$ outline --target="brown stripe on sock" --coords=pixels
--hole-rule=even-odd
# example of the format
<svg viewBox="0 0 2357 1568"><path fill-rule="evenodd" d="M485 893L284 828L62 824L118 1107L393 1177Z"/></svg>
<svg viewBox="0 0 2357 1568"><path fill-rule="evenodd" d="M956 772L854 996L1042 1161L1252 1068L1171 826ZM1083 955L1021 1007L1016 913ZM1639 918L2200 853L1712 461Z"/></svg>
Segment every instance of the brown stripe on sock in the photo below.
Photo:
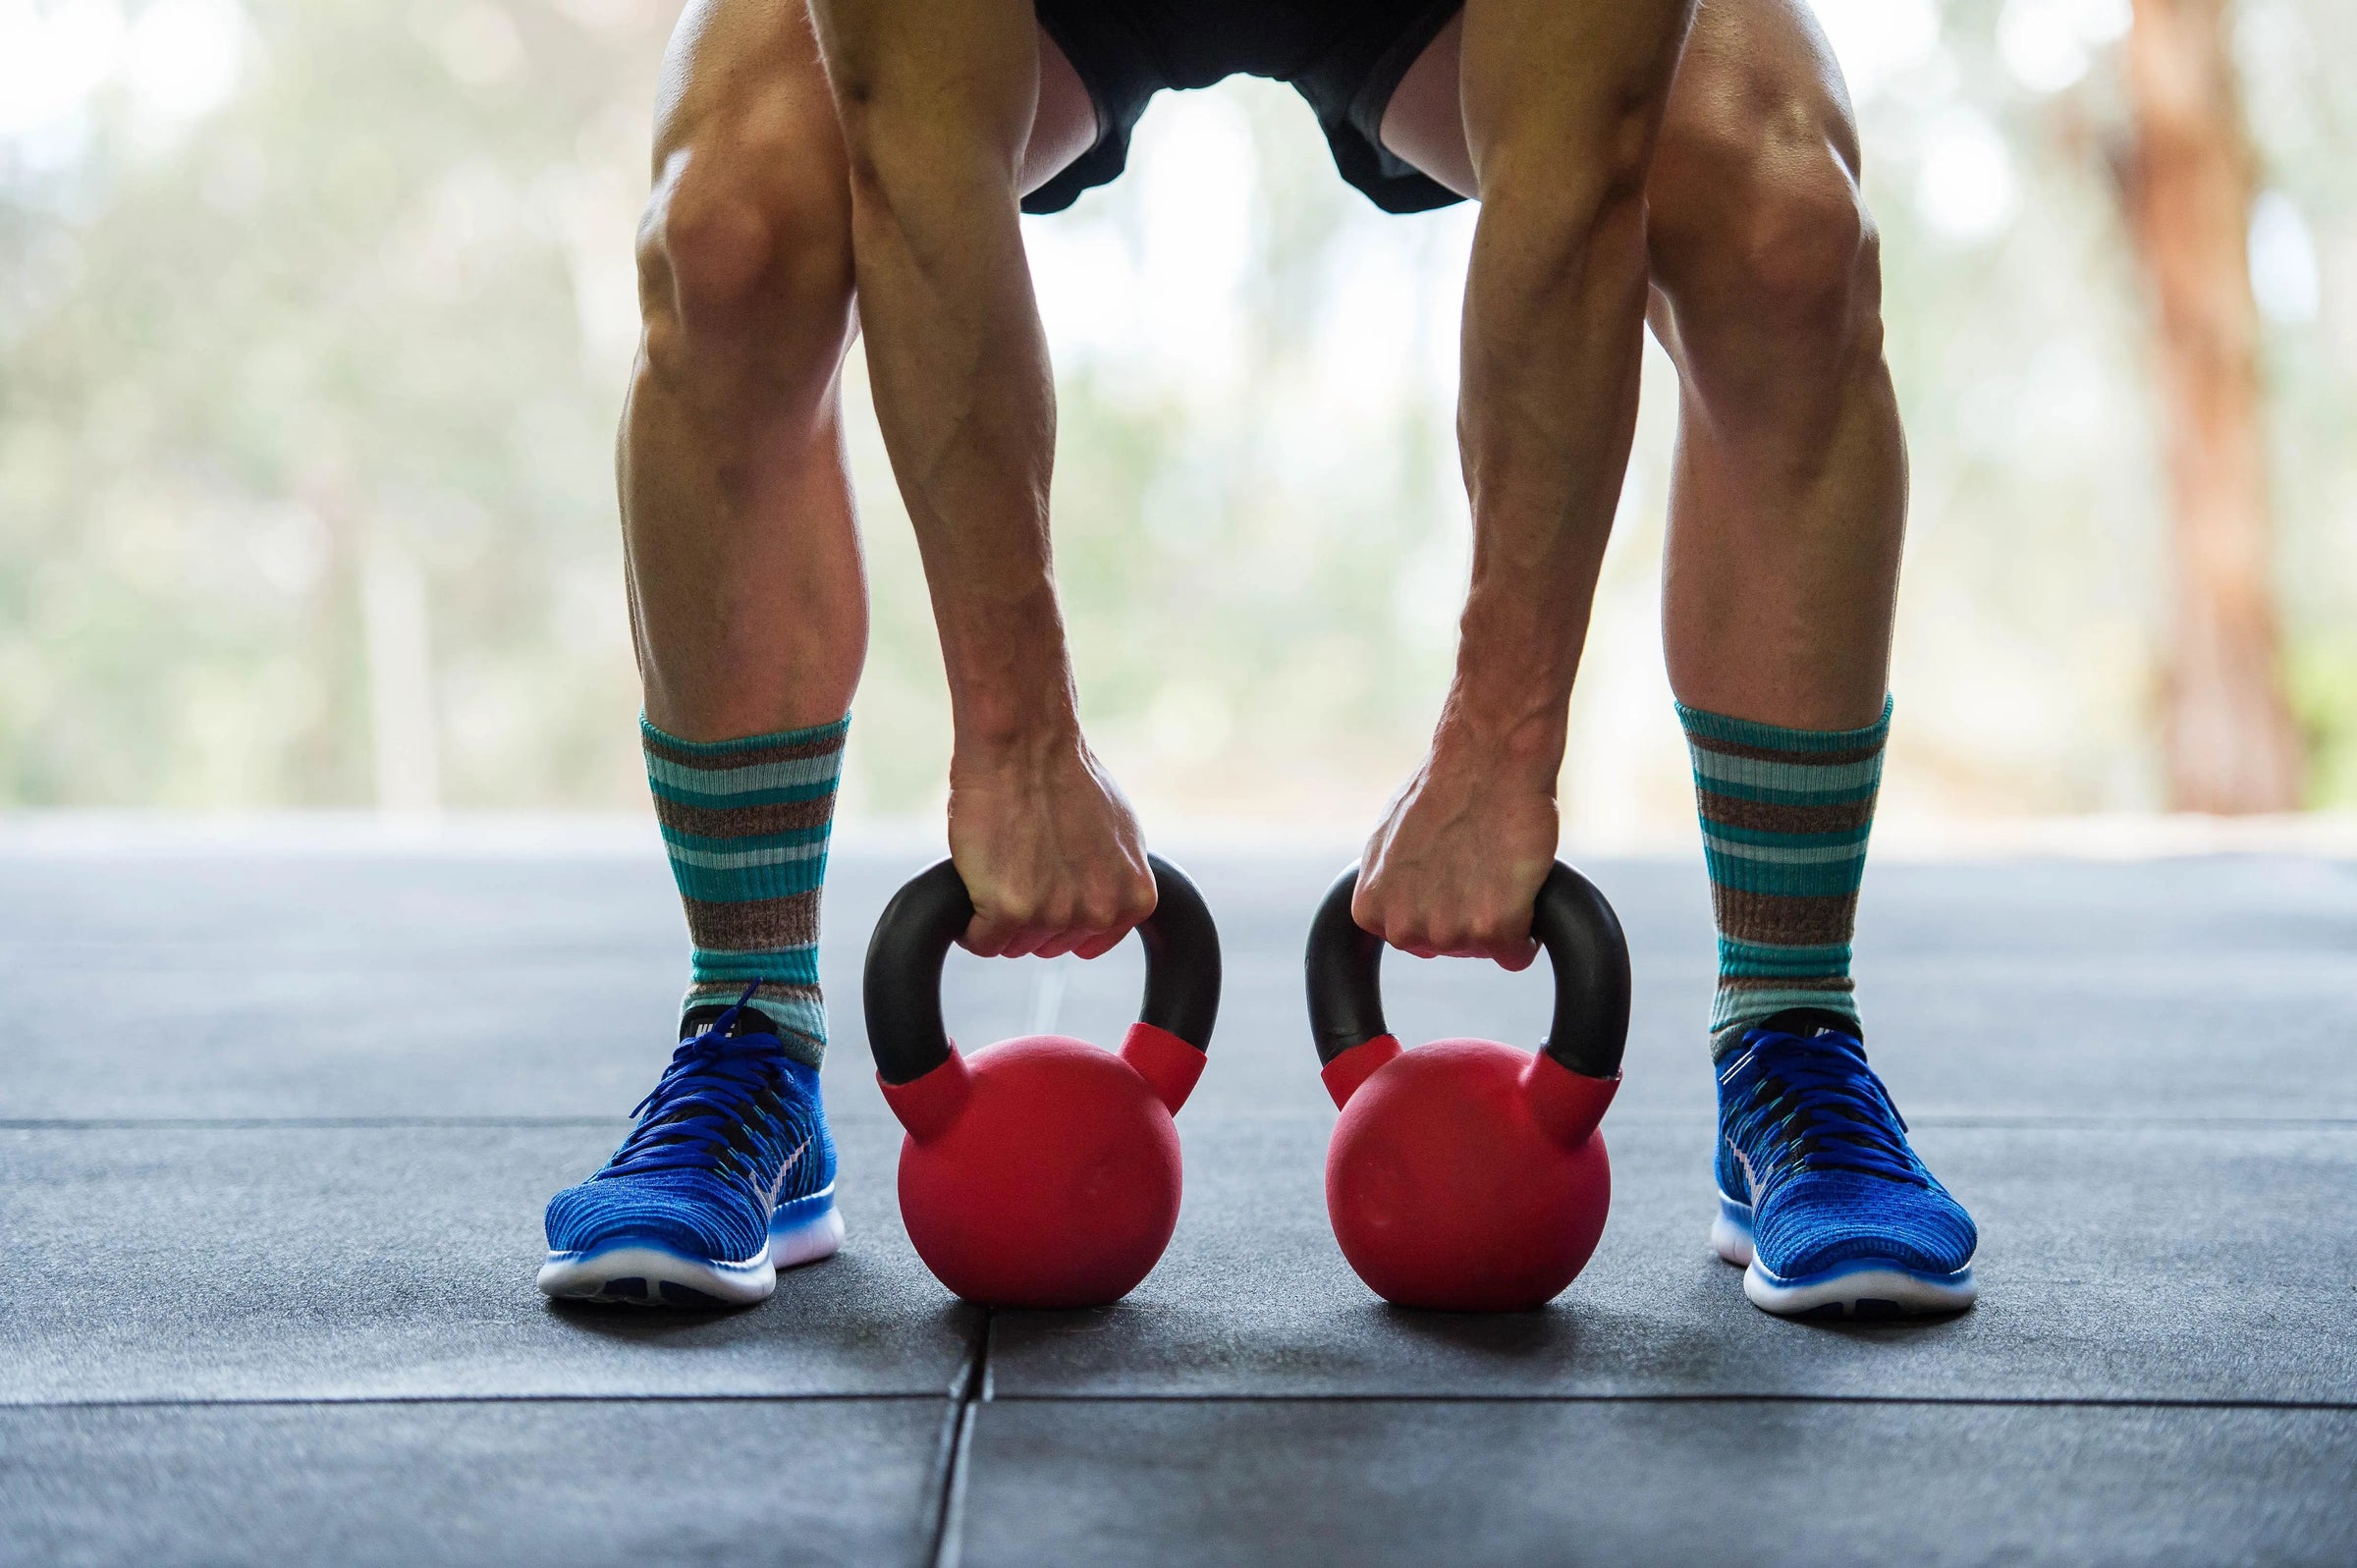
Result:
<svg viewBox="0 0 2357 1568"><path fill-rule="evenodd" d="M808 945L817 941L820 892L815 890L779 898L734 903L683 898L692 940L696 947L724 951L762 951Z"/></svg>
<svg viewBox="0 0 2357 1568"><path fill-rule="evenodd" d="M1713 903L1719 931L1739 941L1770 945L1812 946L1845 943L1851 939L1857 895L1796 896L1747 892L1713 884Z"/></svg>
<svg viewBox="0 0 2357 1568"><path fill-rule="evenodd" d="M845 746L846 735L839 732L816 738L716 753L687 749L664 736L642 730L644 749L650 754L682 766L703 771L734 769L797 760L840 752Z"/></svg>
<svg viewBox="0 0 2357 1568"><path fill-rule="evenodd" d="M1870 825L1877 807L1874 798L1825 805L1799 805L1750 800L1698 788L1701 815L1707 822L1756 831L1790 834L1813 834L1851 831Z"/></svg>
<svg viewBox="0 0 2357 1568"><path fill-rule="evenodd" d="M1688 738L1692 748L1734 758L1810 766L1836 766L1866 761L1882 753L1886 747L1882 740L1838 751L1789 750L1756 746L1711 736L1694 734L1689 731Z"/></svg>
<svg viewBox="0 0 2357 1568"><path fill-rule="evenodd" d="M1854 992L1854 982L1846 975L1795 977L1734 975L1722 974L1718 981L1718 989L1723 992L1786 991L1804 991L1845 995Z"/></svg>
<svg viewBox="0 0 2357 1568"><path fill-rule="evenodd" d="M836 792L831 790L810 800L718 808L709 808L673 800L658 792L654 797L657 816L663 826L678 832L716 838L735 838L823 827L829 824L836 802Z"/></svg>

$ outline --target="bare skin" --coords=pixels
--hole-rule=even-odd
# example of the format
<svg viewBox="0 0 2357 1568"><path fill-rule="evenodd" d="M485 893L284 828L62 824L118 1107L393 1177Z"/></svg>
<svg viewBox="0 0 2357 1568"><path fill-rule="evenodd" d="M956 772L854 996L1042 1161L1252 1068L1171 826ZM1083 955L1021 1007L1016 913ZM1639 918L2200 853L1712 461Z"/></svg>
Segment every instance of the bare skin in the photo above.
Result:
<svg viewBox="0 0 2357 1568"><path fill-rule="evenodd" d="M1102 952L1154 907L1141 835L1127 806L1081 740L1051 577L1044 509L1054 419L1044 353L1014 223L1014 192L1045 182L1094 138L1093 109L1070 67L1022 13L1019 37L998 37L997 87L959 115L959 149L914 134L904 147L920 175L932 155L1005 188L1005 198L933 214L934 230L906 229L856 196L842 124L805 10L759 0L706 0L684 16L668 57L655 147L655 189L639 239L644 335L622 430L620 466L633 626L650 721L685 739L716 739L831 722L850 707L865 653L867 601L840 421L840 369L853 333L853 291L933 298L930 311L885 312L867 328L878 395L932 584L958 728L950 812L950 844L978 910L965 944L983 954ZM970 313L941 303L994 286L994 310ZM930 332L964 374L928 373ZM984 281L928 271L974 261Z"/></svg>
<svg viewBox="0 0 2357 1568"><path fill-rule="evenodd" d="M1813 21L1795 0L1746 0L1702 8L1685 47L1648 185L1652 325L1680 372L1681 413L1664 582L1665 639L1672 689L1686 705L1797 729L1847 729L1873 724L1884 706L1905 502L1904 439L1883 352L1876 239L1857 192L1858 144L1837 69ZM1362 926L1410 952L1487 956L1519 968L1534 956L1526 916L1559 838L1556 782L1562 755L1562 702L1553 697L1525 751L1503 749L1463 714L1464 694L1484 681L1484 670L1461 655L1457 681L1426 761L1394 802L1369 846L1354 913ZM1459 194L1483 193L1469 95L1473 49L1453 23L1413 66L1387 109L1383 137L1394 151ZM1575 667L1594 584L1595 559L1587 555L1544 585L1557 610L1547 654ZM1501 527L1467 446L1477 543L1466 649L1483 606L1481 542ZM1482 398L1468 351L1467 409Z"/></svg>
<svg viewBox="0 0 2357 1568"><path fill-rule="evenodd" d="M1108 784L1094 804L1078 781L1098 779L1077 740L1069 665L1048 564L1047 493L1053 444L1053 389L1017 228L1018 174L1038 100L1038 45L1028 0L816 0L813 11L850 158L854 264L881 424L925 555L951 682L960 759L980 750L994 784L1022 785L987 823L995 835L1054 842L1022 870L1062 874L1043 891L1011 877L989 890L999 907L967 940L979 950L1102 951L1151 907L1135 824ZM1475 570L1446 728L1465 768L1530 779L1557 769L1579 638L1562 634L1565 606L1586 604L1612 517L1633 426L1648 272L1644 188L1691 0L1568 7L1556 0L1469 0L1461 32L1460 118L1483 202L1468 284L1461 430L1477 520ZM1531 867L1514 864L1508 876L1438 890L1414 867L1389 881L1426 884L1410 899L1441 917L1386 932L1409 947L1495 949L1519 920L1526 948ZM960 863L991 864L1002 844L977 835L952 846ZM1485 903L1527 882L1520 912Z"/></svg>
<svg viewBox="0 0 2357 1568"><path fill-rule="evenodd" d="M1057 124L1039 137L1044 44L1027 0L816 0L812 8L849 155L852 251L878 417L923 558L950 685L955 727L950 845L977 907L964 944L981 954L1100 954L1153 910L1155 895L1138 823L1080 736L1072 676L1052 571L1047 509L1055 431L1053 377L1019 231L1017 206L1034 138L1069 159L1094 133Z"/></svg>
<svg viewBox="0 0 2357 1568"><path fill-rule="evenodd" d="M1017 0L822 0L834 84L801 8L766 0L713 0L689 10L673 44L641 257L646 335L623 431L622 472L634 624L653 722L687 738L712 739L831 721L849 707L865 648L864 585L841 443L838 376L860 297L881 415L928 568L957 718L950 842L978 908L966 944L982 952L1101 952L1153 907L1137 824L1079 737L1044 523L1053 396L1015 228L1015 200L1084 149L1094 134L1086 92ZM1385 139L1449 185L1489 194L1468 301L1466 450L1480 537L1459 673L1432 752L1370 848L1361 922L1409 949L1529 961L1529 899L1554 850L1563 713L1629 435L1640 313L1672 348L1687 389L1665 607L1674 685L1688 703L1775 722L1824 727L1870 722L1880 707L1904 464L1881 362L1871 237L1854 193L1855 145L1836 78L1789 0L1707 10L1671 88L1676 6L1606 50L1543 0L1495 0L1435 43L1395 101ZM1542 62L1582 52L1600 62L1565 102L1523 107ZM896 27L959 48L880 51ZM1532 376L1525 345L1551 334L1559 348ZM1415 113L1417 83L1445 112ZM1857 562L1880 551L1881 588Z"/></svg>

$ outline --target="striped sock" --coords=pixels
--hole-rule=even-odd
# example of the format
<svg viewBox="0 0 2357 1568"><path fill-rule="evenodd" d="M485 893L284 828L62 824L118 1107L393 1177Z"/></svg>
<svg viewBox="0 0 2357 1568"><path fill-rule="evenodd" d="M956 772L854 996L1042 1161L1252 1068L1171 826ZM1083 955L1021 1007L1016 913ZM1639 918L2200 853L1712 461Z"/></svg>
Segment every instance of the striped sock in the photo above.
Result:
<svg viewBox="0 0 2357 1568"><path fill-rule="evenodd" d="M1716 1052L1724 1052L1745 1029L1787 1009L1807 1009L1858 1027L1850 967L1851 938L1891 711L1888 699L1881 720L1861 730L1827 731L1786 729L1677 706L1692 757L1719 945L1719 979L1710 1025Z"/></svg>
<svg viewBox="0 0 2357 1568"><path fill-rule="evenodd" d="M714 742L684 741L640 719L650 785L673 872L684 902L692 945L691 982L683 1002L683 1025L694 1011L726 1007L756 980L760 983L750 1002L773 1021L790 1054L816 1067L823 1054L826 1033L817 965L819 901L838 780L850 718L811 729Z"/></svg>

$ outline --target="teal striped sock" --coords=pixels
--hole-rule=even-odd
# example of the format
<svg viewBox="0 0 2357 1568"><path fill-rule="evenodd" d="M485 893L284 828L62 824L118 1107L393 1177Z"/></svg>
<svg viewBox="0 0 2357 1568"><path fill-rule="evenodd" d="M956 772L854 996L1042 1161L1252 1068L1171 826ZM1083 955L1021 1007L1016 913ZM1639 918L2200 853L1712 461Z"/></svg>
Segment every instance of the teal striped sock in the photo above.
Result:
<svg viewBox="0 0 2357 1568"><path fill-rule="evenodd" d="M1711 1022L1715 1051L1723 1051L1750 1027L1780 1012L1803 1008L1857 1024L1850 966L1852 934L1891 710L1888 699L1880 721L1864 729L1831 731L1792 730L1677 706L1691 751L1719 945L1719 976Z"/></svg>
<svg viewBox="0 0 2357 1568"><path fill-rule="evenodd" d="M811 729L714 742L685 741L640 719L650 786L674 875L684 902L692 945L691 981L682 1004L683 1013L734 1003L748 984L759 982L750 1003L771 1018L791 1054L816 1067L823 1055L826 1034L817 964L819 899L849 717Z"/></svg>

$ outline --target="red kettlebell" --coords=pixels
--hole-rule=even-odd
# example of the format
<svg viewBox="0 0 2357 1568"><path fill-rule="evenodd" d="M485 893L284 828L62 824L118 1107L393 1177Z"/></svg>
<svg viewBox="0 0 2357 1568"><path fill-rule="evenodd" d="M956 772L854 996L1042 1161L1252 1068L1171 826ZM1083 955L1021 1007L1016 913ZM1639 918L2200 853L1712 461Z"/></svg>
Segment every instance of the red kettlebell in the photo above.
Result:
<svg viewBox="0 0 2357 1568"><path fill-rule="evenodd" d="M1494 1041L1452 1038L1405 1052L1386 1027L1378 979L1383 944L1351 919L1355 868L1334 885L1312 923L1306 953L1307 998L1325 1084L1342 1112L1329 1148L1325 1184L1330 1219L1344 1257L1369 1288L1396 1305L1460 1311L1513 1311L1539 1307L1562 1291L1585 1266L1602 1234L1610 1202L1610 1168L1598 1123L1617 1091L1628 1024L1630 982L1625 937L1609 902L1586 878L1558 861L1537 894L1532 927L1552 965L1557 995L1549 1038L1536 1054Z"/></svg>
<svg viewBox="0 0 2357 1568"><path fill-rule="evenodd" d="M958 1297L991 1306L1060 1308L1105 1305L1124 1296L1152 1270L1173 1234L1181 1199L1181 1154L1173 1118L1200 1077L1221 993L1221 963L1216 927L1197 890L1181 872L1151 856L1159 905L1138 931L1148 962L1142 1012L1116 1054L1068 1036L1016 1037L960 1056L946 1034L939 1000L944 959L974 911L954 864L945 859L911 880L885 908L867 949L863 991L868 1033L885 1098L905 1130L898 1189L905 1229L924 1264Z"/></svg>

